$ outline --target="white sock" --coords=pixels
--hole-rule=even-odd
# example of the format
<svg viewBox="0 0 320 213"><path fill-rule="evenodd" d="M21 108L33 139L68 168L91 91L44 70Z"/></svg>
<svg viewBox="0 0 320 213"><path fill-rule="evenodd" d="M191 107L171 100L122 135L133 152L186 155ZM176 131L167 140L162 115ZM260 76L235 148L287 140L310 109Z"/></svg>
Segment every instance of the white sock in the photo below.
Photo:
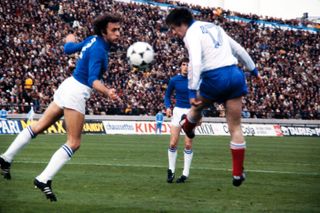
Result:
<svg viewBox="0 0 320 213"><path fill-rule="evenodd" d="M1 155L2 158L6 161L10 163L12 162L14 157L19 151L23 149L25 145L29 143L30 139L33 137L35 137L35 135L32 131L30 126L28 126L28 127L22 130L11 144L6 151L6 152Z"/></svg>
<svg viewBox="0 0 320 213"><path fill-rule="evenodd" d="M246 141L244 141L241 143L236 143L232 141L230 141L230 149L246 149Z"/></svg>
<svg viewBox="0 0 320 213"><path fill-rule="evenodd" d="M55 175L71 158L73 154L73 153L72 149L65 144L55 152L51 158L50 161L47 166L40 175L36 177L37 180L44 183L47 183L48 180L52 180Z"/></svg>
<svg viewBox="0 0 320 213"><path fill-rule="evenodd" d="M177 148L170 148L169 147L168 152L169 168L172 172L173 173L175 173L175 169L177 156Z"/></svg>
<svg viewBox="0 0 320 213"><path fill-rule="evenodd" d="M187 177L189 176L189 173L192 160L193 156L193 152L191 148L191 150L186 150L185 148L184 153L184 164L183 175Z"/></svg>

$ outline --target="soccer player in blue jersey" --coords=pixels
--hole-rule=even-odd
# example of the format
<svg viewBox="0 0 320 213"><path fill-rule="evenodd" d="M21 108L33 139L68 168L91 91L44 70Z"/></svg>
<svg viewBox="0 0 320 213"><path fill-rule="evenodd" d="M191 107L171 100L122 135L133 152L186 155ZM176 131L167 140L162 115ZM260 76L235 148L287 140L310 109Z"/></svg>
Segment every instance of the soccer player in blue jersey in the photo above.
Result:
<svg viewBox="0 0 320 213"><path fill-rule="evenodd" d="M180 62L180 73L171 78L169 82L168 87L165 93L165 99L164 99L166 110L166 117L172 117L171 124L171 131L170 142L168 150L168 155L169 167L167 171L167 182L172 183L175 177L175 171L177 155L177 148L181 131L181 127L179 123L182 115L187 114L191 106L189 102L188 89L188 80L187 78L189 58L183 58ZM183 183L188 179L189 175L190 168L193 156L192 145L192 139L186 136L185 135L184 154L184 165L182 175L177 179L176 183ZM171 97L175 91L175 98L176 102L172 112L171 107Z"/></svg>
<svg viewBox="0 0 320 213"><path fill-rule="evenodd" d="M166 19L167 25L171 28L172 32L183 40L188 52L190 60L188 74L188 85L190 102L192 106L188 114L180 122L184 131L191 138L195 137L194 130L202 115L201 113L204 108L216 102L225 104L226 112L226 118L231 137L230 146L232 156L233 168L232 174L233 176L232 182L234 186L240 186L245 179L245 175L243 167L246 145L241 128L241 119L242 97L247 94L247 87L243 71L237 66L238 60L259 80L261 79L253 61L244 48L229 36L226 33L221 27L209 22L199 21L194 20L192 13L187 8L176 8L170 12Z"/></svg>
<svg viewBox="0 0 320 213"><path fill-rule="evenodd" d="M121 18L117 15L106 13L94 19L93 25L95 35L89 37L78 43L74 35L70 34L66 36L66 42L64 46L64 50L66 54L72 54L80 52L76 67L71 77L64 80L55 93L53 102L48 107L39 121L24 129L16 138L6 151L0 157L0 162L2 173L5 179L11 179L10 171L10 167L14 157L33 138L53 124L63 116L65 121L67 132L67 140L65 144L54 153L45 169L34 179L34 185L42 191L50 201L57 201L56 197L52 190L52 180L55 175L71 158L77 149L79 149L81 141L81 134L83 127L85 115L85 105L93 88L103 95L112 99L118 98L115 89L106 87L101 81L102 76L107 70L108 60L108 56L110 44L116 42L120 36L120 26Z"/></svg>
<svg viewBox="0 0 320 213"><path fill-rule="evenodd" d="M164 116L162 112L160 110L156 115L155 119L156 121L156 134L161 134L162 130L162 125L164 120Z"/></svg>

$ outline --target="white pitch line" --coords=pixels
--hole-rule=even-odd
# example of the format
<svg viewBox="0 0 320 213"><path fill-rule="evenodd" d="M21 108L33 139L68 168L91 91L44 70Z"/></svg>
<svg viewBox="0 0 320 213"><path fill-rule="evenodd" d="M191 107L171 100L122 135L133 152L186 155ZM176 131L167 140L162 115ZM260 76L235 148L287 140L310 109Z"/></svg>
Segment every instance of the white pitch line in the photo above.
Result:
<svg viewBox="0 0 320 213"><path fill-rule="evenodd" d="M106 163L78 163L70 162L67 164L72 165L86 165L101 166L122 167L129 167L148 168L167 168L166 166L158 165L135 164L126 164ZM284 171L264 170L258 170L252 169L254 170L245 170L248 172L259 173L280 174L304 175L315 176L320 176L320 173L314 172L304 172ZM196 170L202 170L223 171L231 171L231 169L223 168L218 168L198 167L191 167L191 169ZM37 161L14 161L14 163L31 164L46 164L49 162Z"/></svg>

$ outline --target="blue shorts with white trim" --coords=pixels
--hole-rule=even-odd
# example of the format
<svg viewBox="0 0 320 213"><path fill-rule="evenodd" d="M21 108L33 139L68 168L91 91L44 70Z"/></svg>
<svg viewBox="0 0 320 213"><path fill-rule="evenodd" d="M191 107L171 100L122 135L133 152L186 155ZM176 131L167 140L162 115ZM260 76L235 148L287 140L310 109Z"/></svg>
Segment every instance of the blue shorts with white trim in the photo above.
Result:
<svg viewBox="0 0 320 213"><path fill-rule="evenodd" d="M200 95L205 98L211 100L215 102L222 103L226 102L228 100L243 96L247 94L248 92L244 73L240 68L235 65L231 65L233 66L228 66L204 72L201 75L202 81L200 85Z"/></svg>

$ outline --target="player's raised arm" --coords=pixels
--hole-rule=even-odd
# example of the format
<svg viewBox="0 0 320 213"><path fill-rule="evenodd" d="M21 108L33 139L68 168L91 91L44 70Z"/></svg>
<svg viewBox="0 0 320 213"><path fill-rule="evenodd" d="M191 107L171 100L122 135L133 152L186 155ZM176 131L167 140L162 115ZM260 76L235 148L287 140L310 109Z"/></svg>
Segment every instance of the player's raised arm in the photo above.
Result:
<svg viewBox="0 0 320 213"><path fill-rule="evenodd" d="M83 47L84 41L79 43L76 43L76 38L74 34L68 34L65 39L64 52L67 54L73 54L77 52L81 51L82 47Z"/></svg>
<svg viewBox="0 0 320 213"><path fill-rule="evenodd" d="M252 59L246 50L237 42L229 36L227 34L228 40L229 42L232 50L232 54L250 71L252 75L260 79L260 76L258 72Z"/></svg>

